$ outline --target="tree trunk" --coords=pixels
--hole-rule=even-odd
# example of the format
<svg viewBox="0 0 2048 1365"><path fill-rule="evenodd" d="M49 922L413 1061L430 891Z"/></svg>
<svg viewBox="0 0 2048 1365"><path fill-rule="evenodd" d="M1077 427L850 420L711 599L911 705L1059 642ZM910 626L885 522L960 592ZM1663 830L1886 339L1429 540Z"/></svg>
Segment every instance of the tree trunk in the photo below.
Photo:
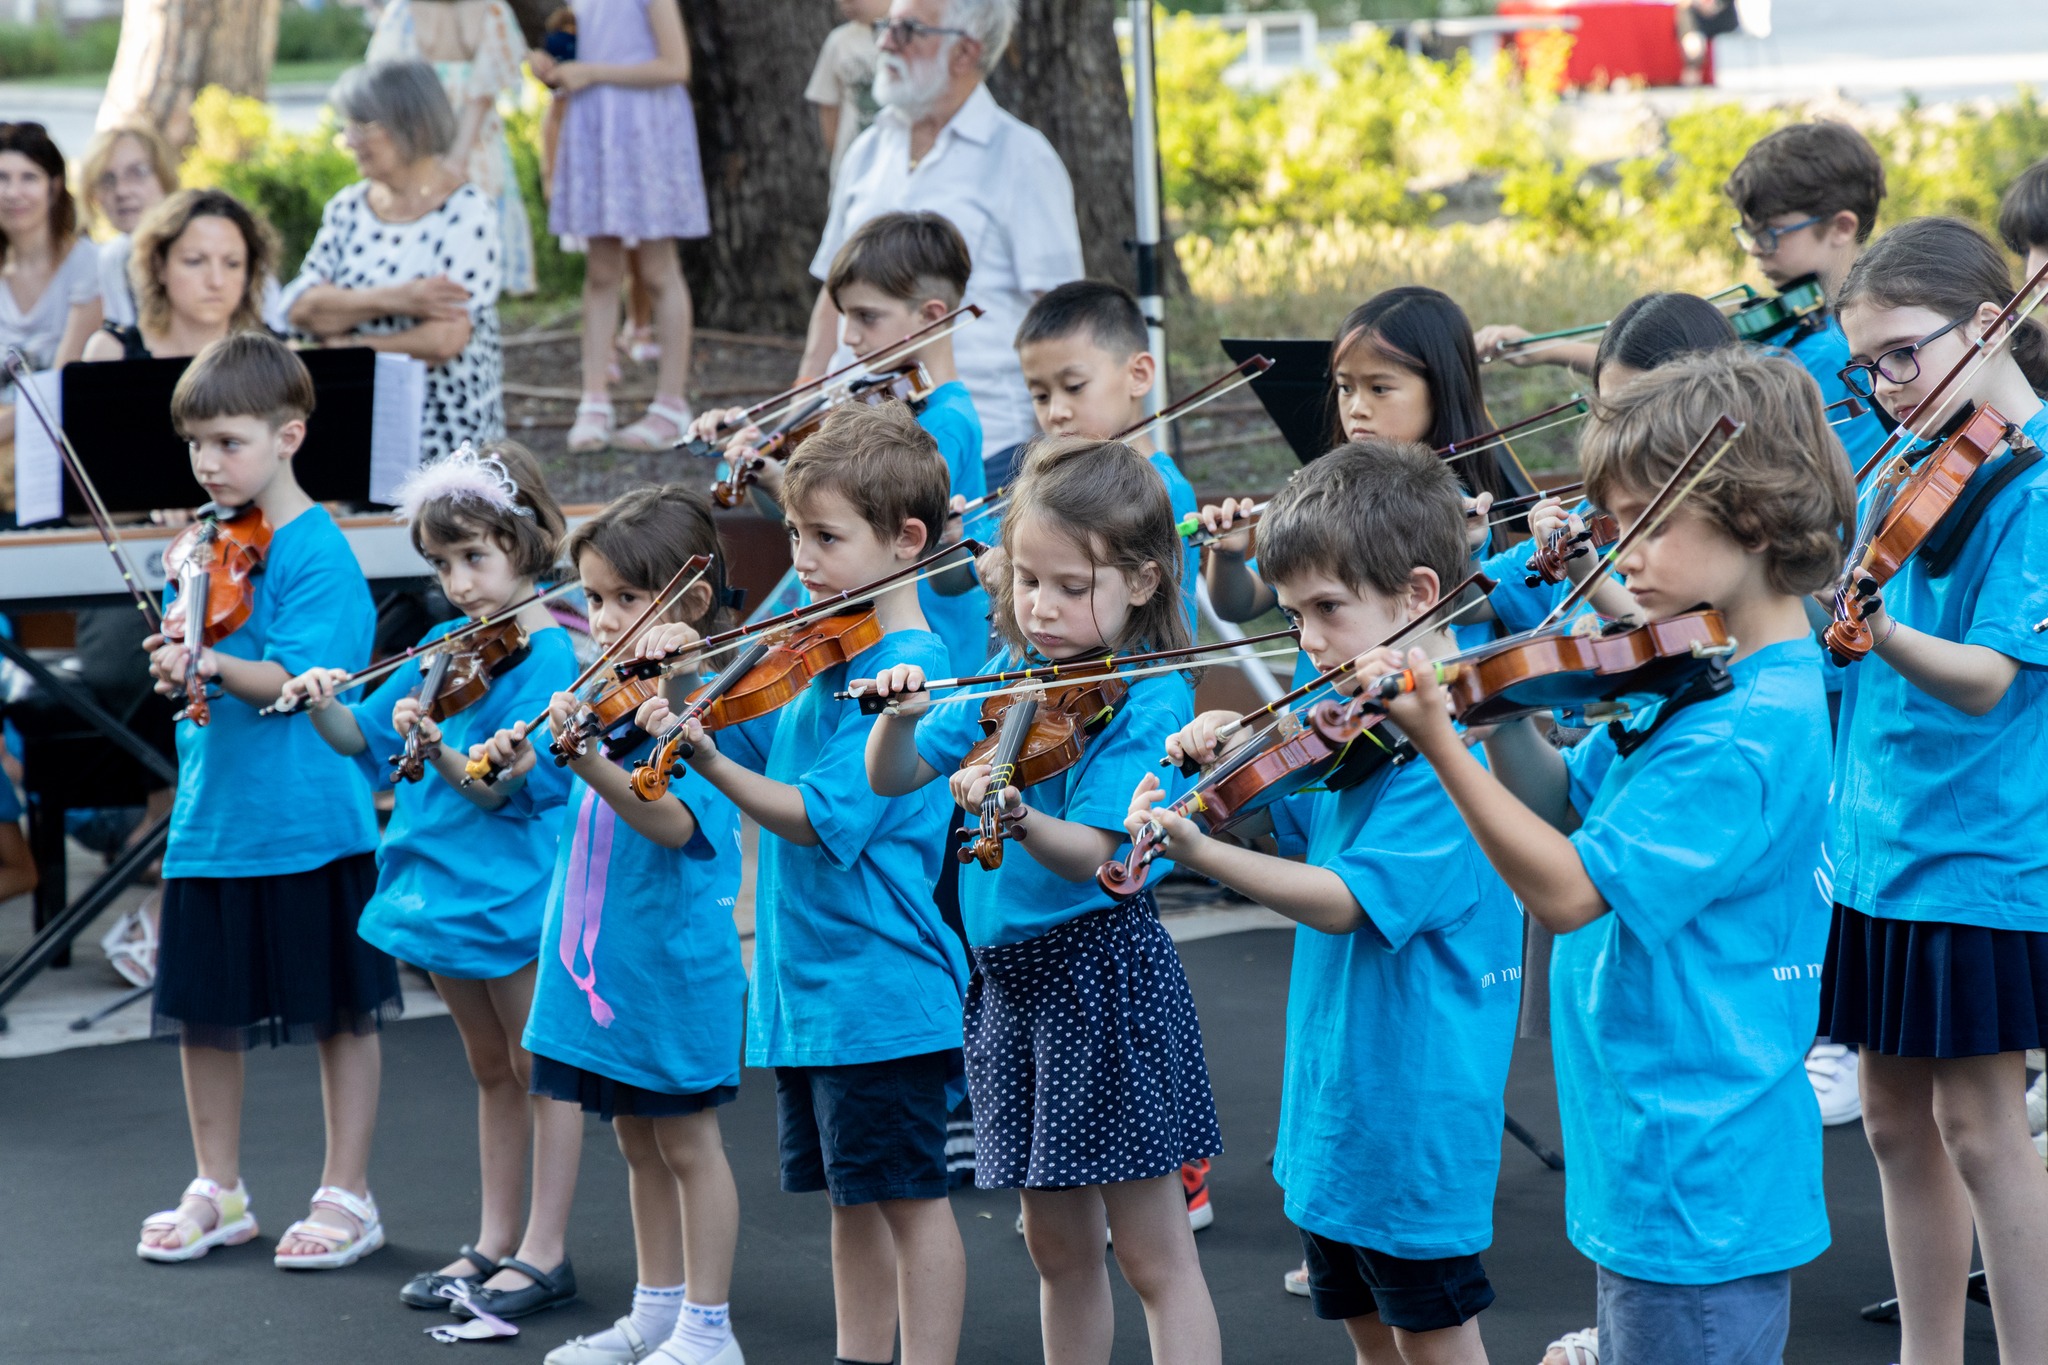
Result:
<svg viewBox="0 0 2048 1365"><path fill-rule="evenodd" d="M1125 7L1116 0L1024 0L1013 40L988 85L998 104L1044 133L1063 161L1073 183L1087 275L1132 286L1135 280L1132 258L1125 244L1134 237L1132 127L1121 57L1112 24Z"/></svg>
<svg viewBox="0 0 2048 1365"><path fill-rule="evenodd" d="M691 87L713 231L708 239L684 243L683 258L701 322L729 330L802 335L818 288L808 271L828 214L828 166L814 107L802 98L813 61L834 23L833 6L789 0L685 0L694 72Z"/></svg>
<svg viewBox="0 0 2048 1365"><path fill-rule="evenodd" d="M97 120L99 128L133 120L156 128L177 147L191 141L190 105L194 96L207 85L219 85L238 95L265 96L277 41L279 0L126 0L115 63Z"/></svg>

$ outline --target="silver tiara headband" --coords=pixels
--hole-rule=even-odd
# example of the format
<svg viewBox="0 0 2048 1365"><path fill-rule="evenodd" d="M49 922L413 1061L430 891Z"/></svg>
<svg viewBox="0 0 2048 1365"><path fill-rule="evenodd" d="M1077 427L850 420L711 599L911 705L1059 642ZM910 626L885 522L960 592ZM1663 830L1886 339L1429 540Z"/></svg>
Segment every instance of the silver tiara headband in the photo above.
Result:
<svg viewBox="0 0 2048 1365"><path fill-rule="evenodd" d="M503 463L497 456L479 457L467 440L456 452L422 465L407 475L394 494L394 518L407 524L415 522L424 508L436 502L479 505L532 519L533 511L518 501L519 489Z"/></svg>

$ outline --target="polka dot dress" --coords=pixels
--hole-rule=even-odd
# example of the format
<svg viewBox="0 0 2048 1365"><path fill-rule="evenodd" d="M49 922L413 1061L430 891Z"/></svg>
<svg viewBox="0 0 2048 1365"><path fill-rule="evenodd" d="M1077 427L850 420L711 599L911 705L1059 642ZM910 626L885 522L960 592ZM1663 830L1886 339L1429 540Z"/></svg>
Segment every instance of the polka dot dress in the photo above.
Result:
<svg viewBox="0 0 2048 1365"><path fill-rule="evenodd" d="M966 1002L965 1051L976 1138L976 1185L983 1188L1066 1188L1152 1178L1175 1172L1185 1162L1223 1151L1196 1012L1179 957L1147 893L1113 907L1091 912L1025 942L972 949L975 971Z"/></svg>
<svg viewBox="0 0 2048 1365"><path fill-rule="evenodd" d="M321 283L352 289L379 287L441 275L468 288L472 332L468 345L449 362L428 366L422 415L422 460L430 460L453 451L467 438L480 442L504 435L500 334L496 306L503 274L498 209L474 185L461 185L440 208L411 223L387 223L376 215L366 200L370 182L360 181L338 192L326 205L321 226L296 278L284 291L281 311L288 311L304 291ZM361 323L356 330L361 335L387 334L416 326L415 318L395 315Z"/></svg>

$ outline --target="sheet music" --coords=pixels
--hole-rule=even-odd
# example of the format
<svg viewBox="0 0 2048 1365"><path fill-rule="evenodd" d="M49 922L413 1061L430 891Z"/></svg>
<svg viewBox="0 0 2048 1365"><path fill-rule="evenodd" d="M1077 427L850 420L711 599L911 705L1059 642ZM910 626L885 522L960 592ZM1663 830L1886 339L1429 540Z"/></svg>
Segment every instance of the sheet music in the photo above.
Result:
<svg viewBox="0 0 2048 1365"><path fill-rule="evenodd" d="M427 367L423 361L403 354L380 352L376 353L371 426L371 459L370 498L375 502L390 504L398 485L421 461L421 428Z"/></svg>
<svg viewBox="0 0 2048 1365"><path fill-rule="evenodd" d="M15 449L15 490L17 522L24 526L61 519L63 512L63 469L61 453L26 402L16 395ZM33 373L24 383L32 384L45 412L54 416L61 411L59 372L47 370Z"/></svg>

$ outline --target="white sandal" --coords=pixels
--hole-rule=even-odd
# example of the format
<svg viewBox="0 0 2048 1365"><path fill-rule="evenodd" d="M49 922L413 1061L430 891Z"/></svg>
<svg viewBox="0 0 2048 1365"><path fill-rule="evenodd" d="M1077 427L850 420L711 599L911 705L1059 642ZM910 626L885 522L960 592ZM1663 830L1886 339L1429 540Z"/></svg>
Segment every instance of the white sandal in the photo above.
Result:
<svg viewBox="0 0 2048 1365"><path fill-rule="evenodd" d="M678 406L661 399L655 399L636 422L620 431L613 437L612 444L616 449L638 453L647 453L671 450L687 438L695 416L687 403ZM675 429L672 435L662 435L649 424L657 420L669 423Z"/></svg>
<svg viewBox="0 0 2048 1365"><path fill-rule="evenodd" d="M355 1219L361 1229L357 1231L315 1221L311 1217L292 1223L279 1242L296 1237L326 1245L326 1251L303 1254L287 1254L281 1251L274 1254L274 1264L281 1269L308 1270L338 1269L351 1265L384 1245L384 1232L373 1197L359 1196L341 1187L323 1186L317 1189L311 1202L315 1208L323 1204L340 1210Z"/></svg>
<svg viewBox="0 0 2048 1365"><path fill-rule="evenodd" d="M157 1246L139 1239L136 1250L140 1258L161 1263L179 1263L203 1257L216 1246L243 1244L257 1235L258 1225L250 1210L247 1191L240 1179L232 1190L223 1190L215 1181L202 1177L188 1184L179 1203L196 1198L213 1206L216 1225L210 1230L204 1228L180 1207L152 1214L141 1227L145 1235L154 1230L176 1231L181 1239L176 1246Z"/></svg>
<svg viewBox="0 0 2048 1365"><path fill-rule="evenodd" d="M602 452L611 446L615 411L608 399L585 399L578 403L575 420L567 435L566 446L571 453L585 454Z"/></svg>
<svg viewBox="0 0 2048 1365"><path fill-rule="evenodd" d="M154 981L158 942L154 919L161 897L161 891L154 891L142 903L125 913L102 938L101 946L114 970L133 987L150 986Z"/></svg>
<svg viewBox="0 0 2048 1365"><path fill-rule="evenodd" d="M1546 1358L1552 1351L1562 1351L1565 1365L1599 1365L1599 1352L1597 1328L1585 1328L1569 1332L1546 1347Z"/></svg>

